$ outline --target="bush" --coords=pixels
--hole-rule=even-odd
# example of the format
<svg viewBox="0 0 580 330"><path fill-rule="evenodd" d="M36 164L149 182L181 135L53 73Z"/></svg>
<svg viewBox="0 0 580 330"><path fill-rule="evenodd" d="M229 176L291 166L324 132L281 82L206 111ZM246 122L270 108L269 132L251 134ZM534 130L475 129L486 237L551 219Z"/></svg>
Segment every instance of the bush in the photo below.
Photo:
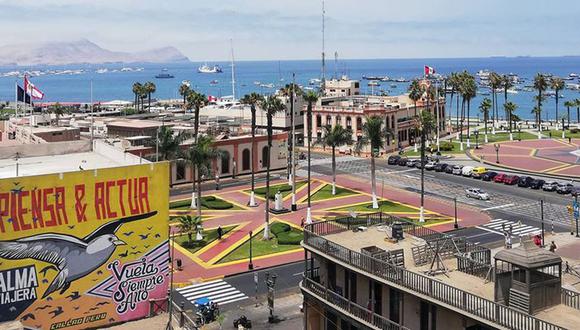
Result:
<svg viewBox="0 0 580 330"><path fill-rule="evenodd" d="M178 201L170 202L169 207L171 209L180 208L191 205L191 199L186 199L188 200L182 200Z"/></svg>
<svg viewBox="0 0 580 330"><path fill-rule="evenodd" d="M233 204L230 203L222 200L215 200L215 197L213 201L207 201L209 200L202 201L202 206L204 206L210 209L220 210L229 209L233 207Z"/></svg>
<svg viewBox="0 0 580 330"><path fill-rule="evenodd" d="M442 151L452 151L454 146L452 142L446 141L442 141L441 143L440 141L440 145L439 149ZM433 146L435 150L437 149L436 145L433 145Z"/></svg>
<svg viewBox="0 0 580 330"><path fill-rule="evenodd" d="M270 227L270 231L276 236L278 236L280 233L287 232L291 231L292 228L288 224L279 222L274 222Z"/></svg>
<svg viewBox="0 0 580 330"><path fill-rule="evenodd" d="M276 236L278 240L278 244L285 245L299 245L303 238L303 233L298 231L285 231L276 235Z"/></svg>
<svg viewBox="0 0 580 330"><path fill-rule="evenodd" d="M580 129L576 128L572 128L571 130L570 128L570 132L573 134L579 133L580 131Z"/></svg>
<svg viewBox="0 0 580 330"><path fill-rule="evenodd" d="M283 192L291 191L292 187L291 186L287 184L282 184L284 185L271 186L270 189L270 196L274 196L278 191ZM255 192L256 194L265 195L266 193L266 189L265 187L255 188Z"/></svg>

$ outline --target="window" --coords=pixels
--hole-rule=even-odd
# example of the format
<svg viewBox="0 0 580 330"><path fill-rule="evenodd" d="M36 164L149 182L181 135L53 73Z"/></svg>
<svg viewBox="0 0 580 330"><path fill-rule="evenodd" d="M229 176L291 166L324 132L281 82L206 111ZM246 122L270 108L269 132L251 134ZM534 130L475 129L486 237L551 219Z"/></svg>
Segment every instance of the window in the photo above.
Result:
<svg viewBox="0 0 580 330"><path fill-rule="evenodd" d="M389 319L394 322L399 323L400 317L400 304L402 297L402 293L399 291L391 287L389 290Z"/></svg>
<svg viewBox="0 0 580 330"><path fill-rule="evenodd" d="M222 155L221 160L221 172L222 174L226 174L229 173L230 169L229 168L230 160L230 156L229 152L225 151Z"/></svg>
<svg viewBox="0 0 580 330"><path fill-rule="evenodd" d="M357 117L356 120L357 131L358 130L362 130L362 126L363 126L362 122L362 118L361 117Z"/></svg>
<svg viewBox="0 0 580 330"><path fill-rule="evenodd" d="M262 150L262 168L266 168L268 165L269 160L268 157L268 146L264 146Z"/></svg>
<svg viewBox="0 0 580 330"><path fill-rule="evenodd" d="M244 149L242 153L242 171L246 171L250 170L251 166L251 154L249 149Z"/></svg>
<svg viewBox="0 0 580 330"><path fill-rule="evenodd" d="M337 116L336 119L336 125L342 125L341 121L341 117L339 116Z"/></svg>
<svg viewBox="0 0 580 330"><path fill-rule="evenodd" d="M330 115L329 114L326 118L326 125L328 126L332 126L332 119Z"/></svg>
<svg viewBox="0 0 580 330"><path fill-rule="evenodd" d="M322 119L320 115L317 115L316 118L316 127L321 127L322 125Z"/></svg>
<svg viewBox="0 0 580 330"><path fill-rule="evenodd" d="M352 129L352 121L351 117L348 117L347 115L346 120L346 125L347 129Z"/></svg>
<svg viewBox="0 0 580 330"><path fill-rule="evenodd" d="M178 161L176 164L176 180L184 180L185 178L185 165L181 162Z"/></svg>

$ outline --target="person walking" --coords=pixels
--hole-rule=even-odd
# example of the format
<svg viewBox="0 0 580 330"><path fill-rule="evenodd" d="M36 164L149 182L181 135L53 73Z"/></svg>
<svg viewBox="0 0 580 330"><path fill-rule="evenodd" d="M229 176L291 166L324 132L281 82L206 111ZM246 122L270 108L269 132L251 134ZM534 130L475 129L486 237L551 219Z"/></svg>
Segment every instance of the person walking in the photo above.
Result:
<svg viewBox="0 0 580 330"><path fill-rule="evenodd" d="M222 227L220 226L218 226L217 230L218 240L221 240L222 239L223 231Z"/></svg>
<svg viewBox="0 0 580 330"><path fill-rule="evenodd" d="M220 179L219 174L216 174L215 179L215 190L219 190L220 188L219 183Z"/></svg>
<svg viewBox="0 0 580 330"><path fill-rule="evenodd" d="M556 249L557 251L557 246L554 241L551 241L550 248L549 246L549 251L555 253Z"/></svg>
<svg viewBox="0 0 580 330"><path fill-rule="evenodd" d="M305 220L303 215L301 218L301 222L300 224L301 228L304 228L305 224Z"/></svg>

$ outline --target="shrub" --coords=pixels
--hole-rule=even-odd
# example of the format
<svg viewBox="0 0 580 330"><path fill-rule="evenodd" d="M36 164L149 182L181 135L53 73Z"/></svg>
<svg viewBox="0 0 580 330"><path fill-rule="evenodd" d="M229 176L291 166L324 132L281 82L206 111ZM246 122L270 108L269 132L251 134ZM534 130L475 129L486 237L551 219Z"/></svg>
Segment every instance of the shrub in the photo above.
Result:
<svg viewBox="0 0 580 330"><path fill-rule="evenodd" d="M204 206L210 209L220 210L229 209L233 207L234 206L230 203L222 200L215 200L211 201L202 201L202 206Z"/></svg>
<svg viewBox="0 0 580 330"><path fill-rule="evenodd" d="M271 186L269 192L270 190L270 196L274 196L278 191L283 192L291 191L292 187L291 186L287 184L282 184L284 185ZM265 195L266 193L266 189L265 187L255 188L255 192L256 194Z"/></svg>
<svg viewBox="0 0 580 330"><path fill-rule="evenodd" d="M186 206L190 206L191 204L191 199L186 199L188 200L182 200L178 201L170 202L169 207L171 209L181 208Z"/></svg>
<svg viewBox="0 0 580 330"><path fill-rule="evenodd" d="M579 133L580 131L580 129L576 128L572 128L571 130L570 128L570 132L573 134Z"/></svg>
<svg viewBox="0 0 580 330"><path fill-rule="evenodd" d="M453 143L448 141L443 141L439 143L441 144L440 145L439 149L442 151L452 151L454 146L453 147ZM435 150L437 149L436 145L433 145Z"/></svg>
<svg viewBox="0 0 580 330"><path fill-rule="evenodd" d="M291 231L292 228L288 224L279 222L274 222L270 227L270 231L276 236L278 236L280 233L287 232Z"/></svg>
<svg viewBox="0 0 580 330"><path fill-rule="evenodd" d="M278 244L285 245L299 245L303 238L303 234L302 232L291 230L293 231L285 231L278 234L276 236L278 240Z"/></svg>

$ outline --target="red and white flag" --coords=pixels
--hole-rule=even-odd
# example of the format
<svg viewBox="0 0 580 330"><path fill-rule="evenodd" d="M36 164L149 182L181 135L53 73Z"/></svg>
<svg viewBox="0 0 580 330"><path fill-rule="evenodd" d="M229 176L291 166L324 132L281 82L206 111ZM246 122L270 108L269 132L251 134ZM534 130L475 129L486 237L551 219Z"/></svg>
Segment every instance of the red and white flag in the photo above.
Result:
<svg viewBox="0 0 580 330"><path fill-rule="evenodd" d="M427 66L425 64L424 68L424 72L425 76L429 76L430 75L435 74L436 71L435 70L433 67Z"/></svg>
<svg viewBox="0 0 580 330"><path fill-rule="evenodd" d="M208 102L215 102L219 99L217 97L210 95L208 95Z"/></svg>
<svg viewBox="0 0 580 330"><path fill-rule="evenodd" d="M33 84L29 81L27 76L25 74L24 81L24 88L27 94L31 96L34 99L43 99L44 95L45 94L41 91Z"/></svg>

